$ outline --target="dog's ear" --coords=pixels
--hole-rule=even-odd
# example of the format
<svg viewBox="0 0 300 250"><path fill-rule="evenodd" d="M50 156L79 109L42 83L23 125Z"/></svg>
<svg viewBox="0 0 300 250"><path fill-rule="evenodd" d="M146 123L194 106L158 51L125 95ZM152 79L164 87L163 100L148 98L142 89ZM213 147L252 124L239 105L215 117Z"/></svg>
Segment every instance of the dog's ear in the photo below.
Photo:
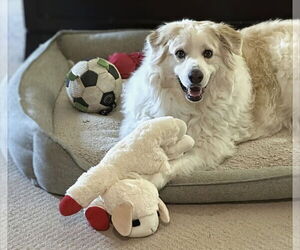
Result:
<svg viewBox="0 0 300 250"><path fill-rule="evenodd" d="M152 32L148 35L146 40L149 45L153 48L161 46L166 46L169 40L173 38L177 35L178 35L179 30L182 28L178 23L174 22L172 23L168 23L161 26L156 30Z"/></svg>
<svg viewBox="0 0 300 250"><path fill-rule="evenodd" d="M181 28L178 24L174 23L171 23L163 25L156 30L151 32L147 37L146 40L146 44L148 48L152 51L153 58L153 62L158 63L162 62L166 55L168 47L168 42L176 36Z"/></svg>
<svg viewBox="0 0 300 250"><path fill-rule="evenodd" d="M225 49L231 53L238 54L236 55L241 55L242 42L242 38L240 32L237 31L228 25L221 23L219 25L218 23L215 30L218 38L222 44L222 45Z"/></svg>
<svg viewBox="0 0 300 250"><path fill-rule="evenodd" d="M160 45L162 42L162 36L161 36L159 31L158 30L154 30L156 31L152 31L147 37L146 40L148 45L152 48L160 46Z"/></svg>
<svg viewBox="0 0 300 250"><path fill-rule="evenodd" d="M148 51L151 51L150 56L151 54L151 60L153 64L158 64L162 62L166 56L167 54L167 49L165 45L164 47L164 38L157 29L147 36L146 41L146 47Z"/></svg>

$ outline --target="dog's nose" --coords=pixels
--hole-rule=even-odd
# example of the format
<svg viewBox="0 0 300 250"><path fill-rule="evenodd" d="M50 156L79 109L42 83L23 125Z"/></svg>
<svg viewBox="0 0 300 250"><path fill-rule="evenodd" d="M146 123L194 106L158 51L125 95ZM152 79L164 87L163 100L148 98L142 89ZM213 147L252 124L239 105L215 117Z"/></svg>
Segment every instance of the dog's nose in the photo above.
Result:
<svg viewBox="0 0 300 250"><path fill-rule="evenodd" d="M192 81L190 82L194 84L198 84L202 81L203 77L203 73L198 69L192 69L189 74L188 76L190 81Z"/></svg>

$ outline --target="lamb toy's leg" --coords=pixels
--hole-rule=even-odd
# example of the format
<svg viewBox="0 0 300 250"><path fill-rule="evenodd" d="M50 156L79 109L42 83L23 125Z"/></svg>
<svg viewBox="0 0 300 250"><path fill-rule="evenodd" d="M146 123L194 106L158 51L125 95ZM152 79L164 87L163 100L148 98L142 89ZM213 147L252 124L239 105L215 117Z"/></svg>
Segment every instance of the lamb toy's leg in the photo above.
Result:
<svg viewBox="0 0 300 250"><path fill-rule="evenodd" d="M109 186L117 180L114 171L108 169L100 164L96 166L91 168L87 172L82 174L78 179L75 184L70 187L66 192L65 197L60 201L59 208L61 215L68 216L74 214L78 212L83 208L88 206L93 200L104 193Z"/></svg>
<svg viewBox="0 0 300 250"><path fill-rule="evenodd" d="M108 213L106 212L105 205L101 197L97 197L85 210L85 216L90 225L90 226L99 231L104 231L108 229L110 224L110 217Z"/></svg>

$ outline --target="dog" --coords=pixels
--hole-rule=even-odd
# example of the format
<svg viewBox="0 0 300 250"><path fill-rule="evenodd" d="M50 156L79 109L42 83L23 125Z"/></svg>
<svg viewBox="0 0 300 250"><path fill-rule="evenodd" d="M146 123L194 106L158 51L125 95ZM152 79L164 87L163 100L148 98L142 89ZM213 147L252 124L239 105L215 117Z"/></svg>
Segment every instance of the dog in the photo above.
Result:
<svg viewBox="0 0 300 250"><path fill-rule="evenodd" d="M234 154L239 143L273 135L284 128L292 129L292 121L293 61L292 57L293 43L293 20L277 20L265 22L239 30L235 30L227 24L204 21L183 20L165 24L149 34L146 39L144 51L145 57L141 65L125 84L122 96L122 110L124 117L120 130L120 137L127 135L140 123L146 120L163 116L171 116L181 119L186 122L188 129L187 133L195 140L195 147L178 160L170 161L175 174L189 174L196 168L206 169L215 168L227 158ZM168 180L159 180L157 185L163 187ZM294 25L300 26L299 20L294 21Z"/></svg>

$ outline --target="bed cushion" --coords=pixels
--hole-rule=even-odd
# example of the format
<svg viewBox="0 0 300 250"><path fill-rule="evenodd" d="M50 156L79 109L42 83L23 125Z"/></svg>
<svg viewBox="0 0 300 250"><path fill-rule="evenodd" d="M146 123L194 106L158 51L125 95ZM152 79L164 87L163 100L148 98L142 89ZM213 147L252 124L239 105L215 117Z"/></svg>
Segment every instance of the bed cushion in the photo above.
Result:
<svg viewBox="0 0 300 250"><path fill-rule="evenodd" d="M64 194L66 189L75 182L79 175L99 162L105 154L118 140L118 131L122 117L119 104L116 110L108 116L80 112L72 107L68 100L64 86L64 77L70 67L70 60L75 61L98 56L105 58L110 54L116 52L134 52L142 49L145 37L150 32L147 30L129 30L125 31L61 31L48 41L40 46L23 64L11 79L9 85L9 151L18 168L37 185L51 193ZM286 131L282 131L272 137L240 144L237 153L215 169L205 170L197 169L192 176L179 176L159 192L164 202L175 203L198 203L281 199L292 198L292 146L291 135Z"/></svg>

